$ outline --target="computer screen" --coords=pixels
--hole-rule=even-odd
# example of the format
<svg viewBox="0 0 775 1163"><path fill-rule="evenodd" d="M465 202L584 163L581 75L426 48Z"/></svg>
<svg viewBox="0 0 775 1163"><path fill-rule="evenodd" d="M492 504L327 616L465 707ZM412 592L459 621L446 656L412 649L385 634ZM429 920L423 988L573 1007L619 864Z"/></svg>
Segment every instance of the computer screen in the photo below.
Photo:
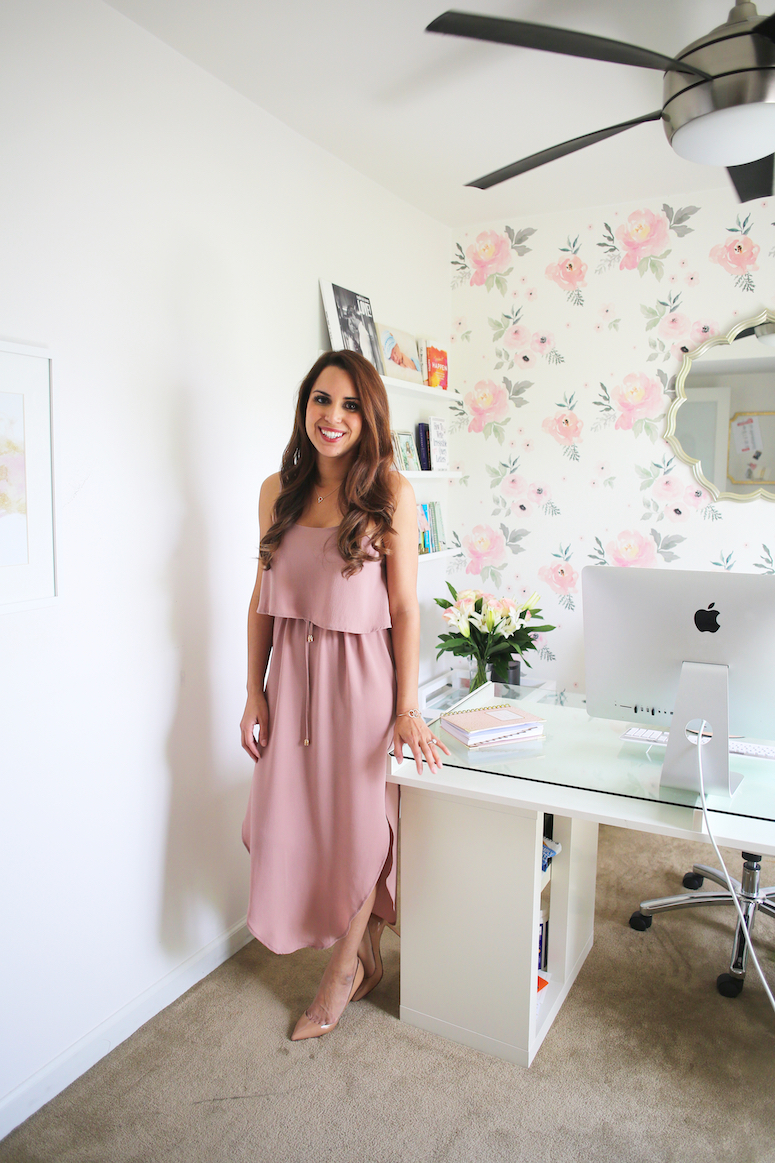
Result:
<svg viewBox="0 0 775 1163"><path fill-rule="evenodd" d="M677 698L681 689L680 717L706 719L717 739L713 746L702 750L712 789L721 790L724 763L729 783L728 738L730 734L766 740L775 738L775 575L590 566L582 570L582 584L587 710L593 716L670 730L662 783L697 790L696 755L685 732L687 722L675 722Z"/></svg>

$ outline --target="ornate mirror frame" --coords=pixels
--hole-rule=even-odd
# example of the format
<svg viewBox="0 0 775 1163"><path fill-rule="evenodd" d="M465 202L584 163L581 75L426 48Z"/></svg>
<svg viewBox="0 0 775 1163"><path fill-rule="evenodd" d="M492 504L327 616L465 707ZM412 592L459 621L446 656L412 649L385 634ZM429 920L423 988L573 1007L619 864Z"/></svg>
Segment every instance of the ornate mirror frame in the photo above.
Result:
<svg viewBox="0 0 775 1163"><path fill-rule="evenodd" d="M731 344L741 332L766 323L775 323L775 313L765 308L757 315L737 323L725 334L710 337L692 351L685 354L680 368L675 379L675 397L668 409L664 436L679 460L690 466L697 482L716 500L727 500L746 502L759 498L775 501L775 491L759 488L749 493L739 494L720 490L706 478L701 469L701 462L686 453L676 435L676 419L678 410L687 399L685 383L693 364L715 346Z"/></svg>

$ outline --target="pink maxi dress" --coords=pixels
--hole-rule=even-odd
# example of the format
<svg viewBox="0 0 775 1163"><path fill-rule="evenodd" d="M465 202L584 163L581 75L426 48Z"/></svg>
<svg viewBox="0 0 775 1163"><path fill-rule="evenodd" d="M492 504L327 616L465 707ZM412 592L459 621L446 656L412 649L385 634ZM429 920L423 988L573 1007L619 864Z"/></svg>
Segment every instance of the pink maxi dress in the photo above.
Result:
<svg viewBox="0 0 775 1163"><path fill-rule="evenodd" d="M273 617L272 653L266 691L269 710L269 741L256 764L241 837L250 854L250 891L247 924L253 935L272 951L283 954L304 947L326 948L342 937L374 887L378 888L373 912L395 923L398 787L386 782L386 763L395 711L396 688L385 567L375 554L359 572L345 579L336 530L295 525L289 528L262 579L258 611Z"/></svg>

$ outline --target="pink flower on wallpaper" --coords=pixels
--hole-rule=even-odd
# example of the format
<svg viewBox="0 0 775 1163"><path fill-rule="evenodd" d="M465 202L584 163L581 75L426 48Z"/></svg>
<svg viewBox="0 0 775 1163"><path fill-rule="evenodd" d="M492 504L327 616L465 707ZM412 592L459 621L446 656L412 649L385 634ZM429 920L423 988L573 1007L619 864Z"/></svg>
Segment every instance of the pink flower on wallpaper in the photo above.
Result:
<svg viewBox="0 0 775 1163"><path fill-rule="evenodd" d="M606 552L616 566L627 566L650 567L656 562L656 549L652 539L645 537L635 530L627 530L620 533L615 541L610 541L606 548Z"/></svg>
<svg viewBox="0 0 775 1163"><path fill-rule="evenodd" d="M543 484L538 484L534 483L529 487L527 492L528 498L536 504L541 505L548 503L551 498L550 490Z"/></svg>
<svg viewBox="0 0 775 1163"><path fill-rule="evenodd" d="M567 562L560 561L550 566L546 566L538 568L538 576L549 585L554 592L563 595L576 592L579 573Z"/></svg>
<svg viewBox="0 0 775 1163"><path fill-rule="evenodd" d="M524 518L532 514L533 508L532 502L525 496L516 500L512 503L511 510L512 514L519 518Z"/></svg>
<svg viewBox="0 0 775 1163"><path fill-rule="evenodd" d="M496 385L493 381L488 380L477 383L472 391L467 394L464 398L465 403L472 416L468 428L468 432L482 432L486 423L504 419L508 410L508 394L505 387Z"/></svg>
<svg viewBox="0 0 775 1163"><path fill-rule="evenodd" d="M505 333L503 337L504 345L514 350L519 350L527 346L530 341L530 332L524 327L517 324L509 328Z"/></svg>
<svg viewBox="0 0 775 1163"><path fill-rule="evenodd" d="M622 430L631 430L635 421L642 418L652 418L658 414L662 400L662 389L658 381L651 379L644 373L631 373L624 377L622 384L613 389L611 397L620 413L614 428Z"/></svg>
<svg viewBox="0 0 775 1163"><path fill-rule="evenodd" d="M466 256L473 273L469 284L473 286L483 286L491 274L499 273L507 269L511 262L511 252L509 240L505 235L501 235L494 231L484 231L477 236L476 241L467 248Z"/></svg>
<svg viewBox="0 0 775 1163"><path fill-rule="evenodd" d="M555 343L554 336L550 333L545 333L537 332L533 334L531 341L531 347L533 351L539 354L544 354L553 349Z"/></svg>
<svg viewBox="0 0 775 1163"><path fill-rule="evenodd" d="M683 499L685 505L697 508L706 504L710 501L710 496L705 489L698 485L687 487Z"/></svg>
<svg viewBox="0 0 775 1163"><path fill-rule="evenodd" d="M588 268L578 255L569 253L568 257L548 266L545 271L546 277L550 279L563 289L569 291L574 291L581 287L586 286L585 276Z"/></svg>
<svg viewBox="0 0 775 1163"><path fill-rule="evenodd" d="M661 337L670 340L676 340L684 336L691 326L691 322L687 316L678 312L674 312L663 317L658 327L658 332Z"/></svg>
<svg viewBox="0 0 775 1163"><path fill-rule="evenodd" d="M508 497L517 497L522 495L526 489L526 484L525 479L514 473L505 477L501 485L501 490L504 495Z"/></svg>
<svg viewBox="0 0 775 1163"><path fill-rule="evenodd" d="M654 496L659 500L665 502L671 502L680 498L682 499L685 491L684 487L673 475L663 475L654 483L653 490Z"/></svg>
<svg viewBox="0 0 775 1163"><path fill-rule="evenodd" d="M564 410L557 413L552 417L547 417L542 423L543 430L553 437L560 444L569 445L580 439L580 434L584 423L571 411Z"/></svg>
<svg viewBox="0 0 775 1163"><path fill-rule="evenodd" d="M680 523L688 520L689 511L682 503L677 503L669 506L665 509L665 516L671 521L675 523Z"/></svg>
<svg viewBox="0 0 775 1163"><path fill-rule="evenodd" d="M643 258L660 253L668 241L668 219L663 213L656 214L647 209L631 213L626 223L619 226L615 232L623 254L619 269L637 269L639 263Z"/></svg>
<svg viewBox="0 0 775 1163"><path fill-rule="evenodd" d="M750 270L759 270L756 260L761 248L746 235L741 235L730 239L726 242L715 246L710 251L710 260L720 265L729 273L735 275L744 274Z"/></svg>
<svg viewBox="0 0 775 1163"><path fill-rule="evenodd" d="M462 545L469 559L465 572L472 574L481 574L483 568L487 566L497 566L502 563L505 552L505 541L502 534L494 530L488 525L476 525L470 535L463 538Z"/></svg>
<svg viewBox="0 0 775 1163"><path fill-rule="evenodd" d="M524 350L515 355L515 366L523 368L522 370L535 364L536 362L536 357L531 351Z"/></svg>
<svg viewBox="0 0 775 1163"><path fill-rule="evenodd" d="M690 337L693 348L700 345L704 340L711 337L717 333L717 327L715 323L701 320L694 323L691 328Z"/></svg>
<svg viewBox="0 0 775 1163"><path fill-rule="evenodd" d="M688 338L681 343L676 343L671 346L671 353L678 362L680 364L683 360L684 356L690 351L690 342Z"/></svg>

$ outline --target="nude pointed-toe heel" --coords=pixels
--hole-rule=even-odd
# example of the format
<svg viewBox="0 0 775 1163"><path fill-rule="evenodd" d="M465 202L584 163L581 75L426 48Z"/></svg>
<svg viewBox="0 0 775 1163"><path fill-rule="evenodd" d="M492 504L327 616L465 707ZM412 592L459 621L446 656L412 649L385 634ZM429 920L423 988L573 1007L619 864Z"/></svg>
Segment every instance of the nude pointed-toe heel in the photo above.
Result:
<svg viewBox="0 0 775 1163"><path fill-rule="evenodd" d="M319 1037L335 1029L341 1019L342 1014L335 1022L320 1024L314 1022L310 1019L305 1011L298 1021L291 1035L291 1040L296 1041ZM345 1006L345 1010L363 981L365 970L360 958L358 958L351 991Z"/></svg>
<svg viewBox="0 0 775 1163"><path fill-rule="evenodd" d="M364 978L359 988L354 994L352 1000L356 1001L362 999L376 987L382 979L384 970L380 947L381 939L386 923L384 919L375 917L373 913L368 925L368 930L372 946L375 964L375 970L368 978ZM372 917L376 923L372 925Z"/></svg>

